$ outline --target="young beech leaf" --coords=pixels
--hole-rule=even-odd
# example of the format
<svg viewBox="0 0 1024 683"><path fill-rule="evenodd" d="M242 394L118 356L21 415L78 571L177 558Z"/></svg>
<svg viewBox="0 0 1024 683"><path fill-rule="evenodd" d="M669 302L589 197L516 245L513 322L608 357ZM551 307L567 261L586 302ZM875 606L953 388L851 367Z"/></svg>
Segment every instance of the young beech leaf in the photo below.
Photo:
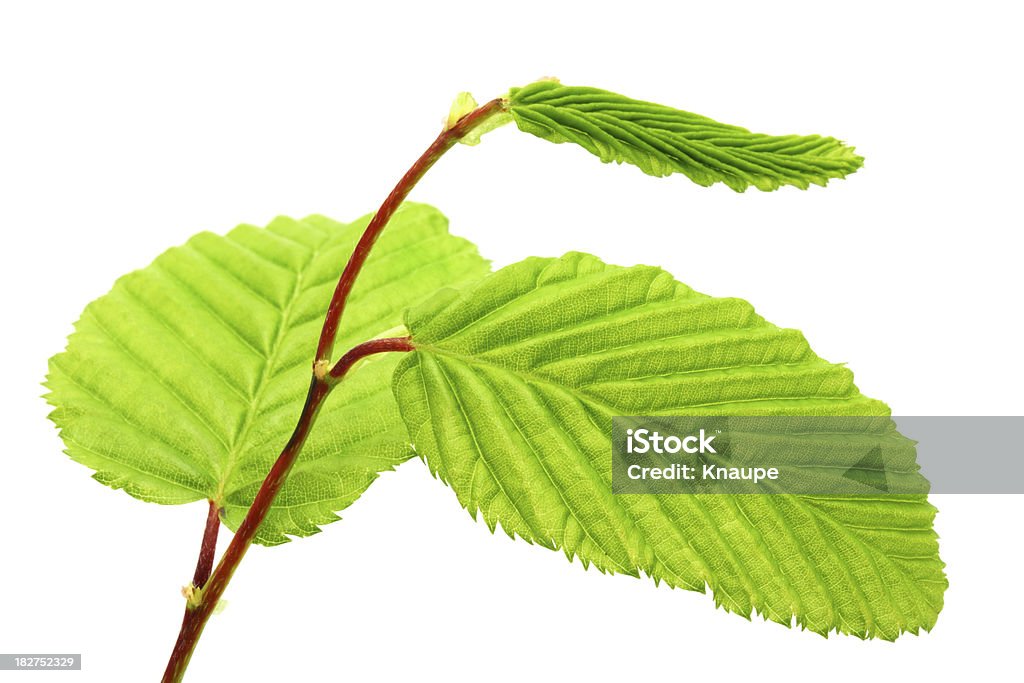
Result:
<svg viewBox="0 0 1024 683"><path fill-rule="evenodd" d="M278 217L265 229L242 224L224 236L202 233L159 256L150 266L120 278L110 293L86 306L65 351L50 359L47 400L56 408L52 413L71 458L95 470L95 479L146 501L171 504L211 498L224 508L224 522L237 529L261 482L294 428L310 379L311 364L327 305L344 264L370 217L346 225L314 215L301 221ZM331 522L372 483L378 474L409 458L408 437L388 385L397 357L379 355L351 374L328 400L297 463L255 539L271 545L317 532L320 524ZM478 279L490 269L471 243L448 234L446 218L430 206L407 204L398 212L370 258L354 290L338 343L342 350L401 325L401 311L444 285Z"/></svg>
<svg viewBox="0 0 1024 683"><path fill-rule="evenodd" d="M499 270L463 293L450 292L411 309L405 319L417 349L400 360L393 387L415 448L475 518L480 512L492 531L499 523L507 533L577 557L602 571L649 576L674 586L700 591L710 585L717 604L748 617L752 610L783 624L795 623L822 634L835 630L863 637L896 638L901 632L931 629L941 608L946 581L932 525L935 510L923 495L852 497L773 495L612 495L610 422L613 415L888 415L887 405L859 394L849 370L816 357L798 331L779 328L763 320L746 301L700 295L656 267L611 267L592 256L572 253L558 259L532 258Z"/></svg>
<svg viewBox="0 0 1024 683"><path fill-rule="evenodd" d="M545 80L511 90L508 96L510 113L521 130L555 143L574 142L606 162L631 163L654 177L682 173L699 185L708 186L720 181L739 193L751 185L766 192L789 184L805 190L810 184L824 185L832 178L842 178L861 167L863 160L852 148L831 137L790 135L776 136L752 133L744 128L720 123L705 117L657 104L635 100L596 88L564 86L555 81Z"/></svg>

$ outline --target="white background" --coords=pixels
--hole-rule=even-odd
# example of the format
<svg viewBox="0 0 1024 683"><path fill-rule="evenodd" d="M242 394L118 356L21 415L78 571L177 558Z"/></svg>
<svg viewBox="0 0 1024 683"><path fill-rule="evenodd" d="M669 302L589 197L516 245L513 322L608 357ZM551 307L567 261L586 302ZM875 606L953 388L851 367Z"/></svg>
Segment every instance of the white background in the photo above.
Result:
<svg viewBox="0 0 1024 683"><path fill-rule="evenodd" d="M348 220L372 210L436 132L455 93L469 89L482 101L546 74L664 103L769 133L824 133L852 142L868 158L863 171L828 188L740 194L599 163L580 149L551 145L507 127L447 156L413 194L448 213L454 233L473 239L497 265L578 248L620 264L659 264L702 292L748 298L770 321L802 329L820 355L854 368L860 388L905 415L1021 414L1021 367L1020 18L1011 3L792 3L571 3L547 1L375 7L376 3L212 3L4 2L0 11L0 200L3 324L0 378L4 445L0 489L0 652L84 652L84 672L6 675L13 680L146 681L159 677L183 609L177 589L191 577L206 507L147 505L91 482L88 470L67 459L40 397L47 358L59 350L84 304L106 292L115 278L201 230L317 212ZM584 570L556 553L491 535L415 460L388 474L323 534L279 548L253 548L227 592L228 609L211 621L193 660L188 680L637 680L724 679L858 681L1016 675L1019 664L1020 496L936 496L941 549L951 584L935 631L889 643L820 636L723 613L705 596Z"/></svg>

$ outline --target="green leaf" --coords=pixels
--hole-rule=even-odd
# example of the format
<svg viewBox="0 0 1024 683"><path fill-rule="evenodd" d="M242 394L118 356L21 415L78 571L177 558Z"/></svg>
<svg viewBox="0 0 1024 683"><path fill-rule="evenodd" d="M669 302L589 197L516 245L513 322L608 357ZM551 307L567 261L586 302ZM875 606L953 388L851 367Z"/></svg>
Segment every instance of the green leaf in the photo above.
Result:
<svg viewBox="0 0 1024 683"><path fill-rule="evenodd" d="M369 216L347 225L313 215L301 221L279 217L265 229L243 224L224 236L202 233L159 256L151 265L120 278L110 293L86 306L65 351L50 359L47 400L56 408L51 415L72 458L95 470L94 479L145 501L173 504L211 498L224 507L224 523L235 530L294 426L307 389L319 331L336 281ZM339 517L334 513L352 503L378 475L410 457L409 441L388 386L397 357L372 358L345 379L325 405L297 463L255 539L265 545L286 542L286 535L306 536ZM402 310L440 287L479 278L490 269L470 242L448 235L446 218L426 205L404 205L382 237L354 289L338 341L339 352L400 325Z"/></svg>
<svg viewBox="0 0 1024 683"><path fill-rule="evenodd" d="M931 628L942 605L946 585L932 524L935 511L924 496L837 497L780 495L612 495L611 490L611 418L615 415L888 415L887 405L859 394L849 370L816 357L799 331L777 328L764 320L743 300L700 295L656 267L611 267L589 255L569 254L559 259L531 258L498 271L463 293L449 292L410 310L405 319L417 349L403 358L395 374L394 390L415 448L476 519L479 512L492 531L499 523L508 534L555 549L604 571L649 576L674 586L700 591L710 585L717 605L749 617L752 610L783 624L792 622L825 635L831 630L892 639L902 632Z"/></svg>
<svg viewBox="0 0 1024 683"><path fill-rule="evenodd" d="M767 192L789 184L805 190L811 183L825 186L830 178L842 178L860 168L864 160L852 148L831 137L790 135L776 136L752 133L744 128L720 123L705 117L657 104L635 100L596 88L565 86L548 79L509 91L509 110L519 129L555 143L574 142L606 162L630 163L654 177L682 173L699 185L708 186L720 181L740 193L750 185Z"/></svg>

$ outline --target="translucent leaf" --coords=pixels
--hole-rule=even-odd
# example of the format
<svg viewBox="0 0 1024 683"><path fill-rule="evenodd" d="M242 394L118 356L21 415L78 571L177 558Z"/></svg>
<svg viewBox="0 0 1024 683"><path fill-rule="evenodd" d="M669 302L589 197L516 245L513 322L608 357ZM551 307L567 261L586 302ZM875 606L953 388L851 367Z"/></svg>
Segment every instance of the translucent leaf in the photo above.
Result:
<svg viewBox="0 0 1024 683"><path fill-rule="evenodd" d="M464 293L449 292L410 310L405 320L418 350L405 356L396 371L394 389L415 448L434 473L453 488L463 506L490 526L591 563L602 571L649 576L674 586L703 592L710 585L717 604L748 617L755 610L766 618L826 634L831 631L893 639L903 632L931 628L941 608L946 585L932 524L935 510L923 495L840 497L780 495L612 495L611 490L611 417L617 415L889 415L886 404L859 394L849 370L816 357L801 333L766 323L744 300L700 295L655 267L610 267L590 255L569 254L559 259L530 258L494 273Z"/></svg>
<svg viewBox="0 0 1024 683"><path fill-rule="evenodd" d="M65 351L50 359L47 400L56 408L51 415L72 458L95 470L94 479L145 501L172 504L212 498L223 507L225 524L237 528L265 475L290 435L303 403L320 328L336 281L369 216L347 225L314 215L301 221L278 217L266 229L243 224L224 236L202 233L159 256L151 265L120 278L110 293L86 306ZM268 545L315 533L355 499L384 471L409 458L408 438L388 386L397 358L379 355L351 374L328 400L301 455L256 539ZM401 324L401 311L442 286L478 278L489 269L470 242L448 235L446 218L430 206L405 205L381 239L354 290L338 343L339 352Z"/></svg>
<svg viewBox="0 0 1024 683"><path fill-rule="evenodd" d="M708 186L720 181L740 193L750 185L767 192L789 184L805 190L810 184L825 185L831 178L842 178L861 167L863 160L852 148L831 137L790 135L776 136L752 133L741 127L723 124L702 116L660 105L636 100L595 88L565 86L550 79L510 90L508 98L511 115L521 130L556 143L573 142L599 157L602 162L624 162L637 166L645 173L656 176L682 173L699 185Z"/></svg>

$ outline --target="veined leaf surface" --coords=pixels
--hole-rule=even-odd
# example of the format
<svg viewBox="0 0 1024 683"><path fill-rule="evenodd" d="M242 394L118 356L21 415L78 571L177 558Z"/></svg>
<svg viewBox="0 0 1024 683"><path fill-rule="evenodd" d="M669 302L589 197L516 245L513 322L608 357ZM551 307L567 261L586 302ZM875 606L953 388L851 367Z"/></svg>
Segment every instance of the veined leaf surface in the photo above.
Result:
<svg viewBox="0 0 1024 683"><path fill-rule="evenodd" d="M110 292L85 308L65 351L51 359L47 383L53 418L72 458L95 470L94 479L144 500L169 504L211 498L224 508L223 521L237 529L264 477L294 428L308 385L317 339L333 289L351 251L370 217L346 225L313 215L303 220L277 218L266 229L243 224L224 236L202 233L159 256L151 265L120 278ZM255 539L265 544L285 543L287 535L310 536L359 496L379 474L411 456L407 436L389 387L397 357L381 356L369 360L346 378L326 403L298 461ZM448 234L446 219L434 208L409 203L398 212L369 259L354 289L336 346L341 351L400 325L402 310L443 286L479 278L490 269L471 243Z"/></svg>
<svg viewBox="0 0 1024 683"><path fill-rule="evenodd" d="M708 186L720 181L739 193L751 185L766 192L789 184L805 190L810 184L825 185L831 179L845 177L861 167L864 159L854 153L854 149L833 138L816 135L790 135L778 136L752 133L744 128L720 123L708 118L662 105L636 100L596 88L564 86L554 81L540 81L509 92L509 111L520 130L556 143L574 142L605 162L629 163L654 177L682 173L699 185Z"/></svg>
<svg viewBox="0 0 1024 683"><path fill-rule="evenodd" d="M494 273L464 293L451 292L411 309L405 319L417 349L403 358L395 374L395 393L415 447L434 473L453 488L463 506L490 526L591 563L603 571L650 576L673 586L702 591L710 585L717 604L748 617L754 609L767 618L825 634L833 630L865 637L896 638L901 632L931 628L941 608L946 585L932 524L935 510L923 495L856 497L773 495L612 495L611 490L611 418L615 415L889 415L886 404L859 394L849 370L816 357L801 333L768 324L743 300L700 295L656 267L611 267L588 255L569 254L559 259L530 258Z"/></svg>

